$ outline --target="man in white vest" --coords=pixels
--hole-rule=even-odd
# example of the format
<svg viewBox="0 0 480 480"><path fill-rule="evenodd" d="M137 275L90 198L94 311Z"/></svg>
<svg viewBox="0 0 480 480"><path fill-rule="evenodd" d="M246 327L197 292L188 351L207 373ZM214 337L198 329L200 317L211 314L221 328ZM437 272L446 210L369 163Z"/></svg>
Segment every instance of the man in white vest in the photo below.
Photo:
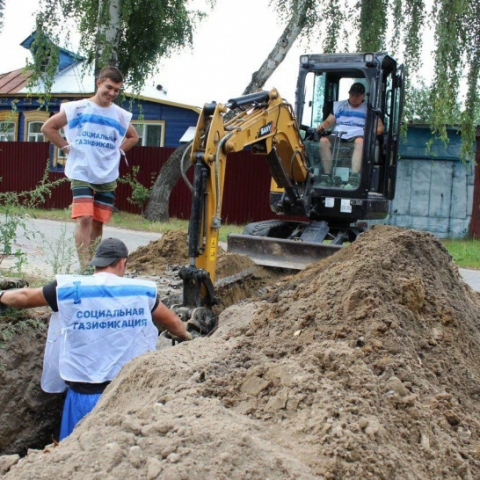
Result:
<svg viewBox="0 0 480 480"><path fill-rule="evenodd" d="M114 103L123 85L123 76L117 68L109 66L102 68L96 81L97 91L92 98L62 103L59 112L48 119L42 127L41 131L56 147L67 154L67 161L65 167L65 175L70 179L73 198L71 217L76 220L75 241L81 266L84 270L93 253L92 248L102 236L104 224L109 222L113 209L121 156L138 142L138 135L131 122L132 114ZM61 135L62 128L66 138Z"/></svg>
<svg viewBox="0 0 480 480"><path fill-rule="evenodd" d="M92 276L72 275L57 275L55 281L43 287L0 291L0 304L17 308L30 308L49 305L54 312L50 320L42 377L42 389L49 393L59 393L68 389L61 423L60 440L68 436L79 421L92 410L106 387L116 376L122 367L132 359L148 351L155 350L158 333L157 325L168 330L172 336L181 341L191 340L191 335L187 332L184 324L179 317L159 300L155 283L147 280L124 278L129 251L123 241L109 237L100 243L93 259L89 264L95 267L95 272Z"/></svg>

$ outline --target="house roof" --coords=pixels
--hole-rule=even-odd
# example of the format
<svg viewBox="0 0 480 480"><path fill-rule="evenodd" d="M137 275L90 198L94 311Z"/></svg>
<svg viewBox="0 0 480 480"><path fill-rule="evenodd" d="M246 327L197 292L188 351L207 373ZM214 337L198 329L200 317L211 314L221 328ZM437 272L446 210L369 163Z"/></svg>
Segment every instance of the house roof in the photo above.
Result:
<svg viewBox="0 0 480 480"><path fill-rule="evenodd" d="M17 93L23 90L27 84L29 77L34 73L30 70L24 71L24 69L18 69L4 74L0 74L0 94L12 94Z"/></svg>
<svg viewBox="0 0 480 480"><path fill-rule="evenodd" d="M61 47L58 47L59 55L58 62L58 71L61 71L77 62L84 60L84 57L65 49ZM34 40L35 42L37 36L37 32L35 31L24 40L20 45L28 50L32 51L36 51L39 47L34 45ZM47 43L51 43L48 37L44 36L44 38Z"/></svg>

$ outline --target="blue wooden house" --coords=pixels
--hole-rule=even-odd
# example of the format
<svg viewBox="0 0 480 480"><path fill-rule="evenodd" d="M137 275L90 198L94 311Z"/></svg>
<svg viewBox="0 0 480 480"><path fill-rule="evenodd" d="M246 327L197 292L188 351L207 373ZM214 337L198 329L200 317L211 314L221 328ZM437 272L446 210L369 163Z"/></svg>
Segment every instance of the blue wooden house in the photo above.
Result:
<svg viewBox="0 0 480 480"><path fill-rule="evenodd" d="M27 86L32 72L25 69L20 69L0 75L0 141L19 142L42 142L47 141L41 132L42 125L51 115L59 111L61 103L93 96L95 89L94 77L86 67L84 58L68 50L61 48L58 68L51 91L51 95L47 103L42 94L45 90L43 85ZM192 135L191 131L195 128L200 111L198 107L168 100L166 90L160 85L146 85L138 96L128 92L123 95L121 107L133 112L132 122L141 138L137 146L176 147L183 141L189 141ZM51 169L62 169L65 161L63 153L52 146L51 153ZM34 33L20 44L30 51L36 34Z"/></svg>

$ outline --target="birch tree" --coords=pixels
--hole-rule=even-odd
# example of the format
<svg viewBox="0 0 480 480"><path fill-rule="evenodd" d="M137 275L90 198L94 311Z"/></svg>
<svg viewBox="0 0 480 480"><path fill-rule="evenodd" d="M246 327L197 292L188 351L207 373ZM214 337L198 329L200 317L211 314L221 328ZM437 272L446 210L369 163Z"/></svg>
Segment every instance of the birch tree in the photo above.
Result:
<svg viewBox="0 0 480 480"><path fill-rule="evenodd" d="M306 14L312 6L311 0L299 0L293 7L292 14L284 30L266 59L257 71L253 73L251 81L243 91L244 96L262 88L273 73L283 60L303 29L308 27L312 20ZM169 221L169 202L172 191L182 175L182 169L188 170L190 163L184 163L186 146L180 146L172 154L162 168L154 184L147 207L144 214L145 218L154 221Z"/></svg>
<svg viewBox="0 0 480 480"><path fill-rule="evenodd" d="M254 92L263 87L276 69L283 61L298 37L309 24L310 19L307 15L312 6L310 0L298 0L292 7L292 11L291 16L285 28L268 56L257 71L253 73L251 80L243 92L244 95Z"/></svg>
<svg viewBox="0 0 480 480"><path fill-rule="evenodd" d="M159 60L169 56L175 52L192 46L192 36L195 25L205 14L199 11L194 11L187 8L188 0L41 0L40 7L37 17L37 36L33 46L34 54L34 62L30 67L35 71L31 82L36 82L40 79L48 86L48 78L53 78L57 66L50 62L45 73L45 57L55 59L55 46L69 41L68 25L74 25L80 36L80 43L78 53L86 58L86 64L94 67L96 73L104 66L109 65L118 67L125 77L127 85L131 86L136 90L140 90L147 78L157 71Z"/></svg>
<svg viewBox="0 0 480 480"><path fill-rule="evenodd" d="M95 44L95 65L94 70L96 79L103 65L119 66L119 51L121 35L121 15L120 11L121 5L121 0L112 0L108 1L102 0L98 0L98 5L97 28Z"/></svg>

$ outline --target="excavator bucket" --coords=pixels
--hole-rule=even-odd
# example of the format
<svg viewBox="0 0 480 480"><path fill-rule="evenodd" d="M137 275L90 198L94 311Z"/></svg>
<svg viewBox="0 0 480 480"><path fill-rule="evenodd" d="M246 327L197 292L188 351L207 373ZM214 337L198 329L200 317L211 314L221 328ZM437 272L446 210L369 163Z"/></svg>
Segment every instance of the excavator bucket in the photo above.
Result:
<svg viewBox="0 0 480 480"><path fill-rule="evenodd" d="M309 265L336 253L342 246L338 245L314 243L275 238L237 234L229 234L227 252L246 255L252 259L257 265L290 269L297 270L303 270Z"/></svg>

